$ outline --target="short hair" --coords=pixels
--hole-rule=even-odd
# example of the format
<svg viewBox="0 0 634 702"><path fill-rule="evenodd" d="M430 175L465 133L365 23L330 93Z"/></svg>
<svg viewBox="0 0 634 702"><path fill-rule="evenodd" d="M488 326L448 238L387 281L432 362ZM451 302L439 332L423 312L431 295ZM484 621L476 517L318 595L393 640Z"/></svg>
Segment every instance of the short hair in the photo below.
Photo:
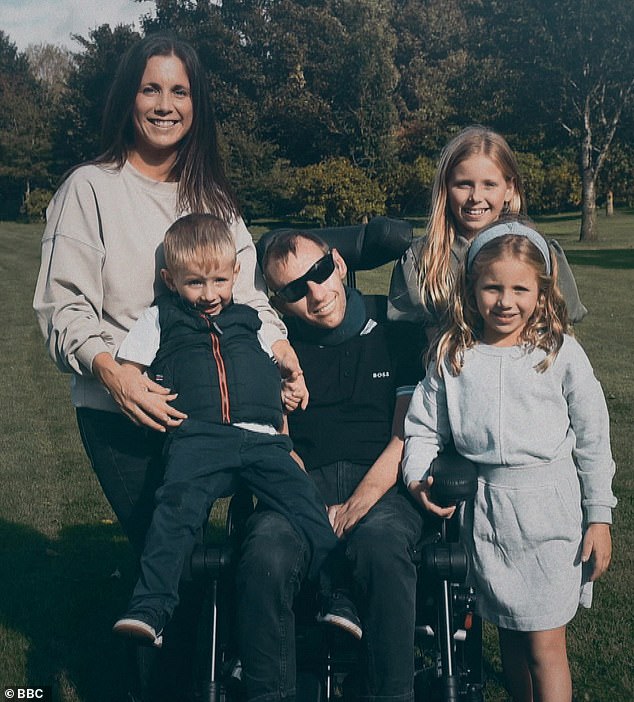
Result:
<svg viewBox="0 0 634 702"><path fill-rule="evenodd" d="M227 224L222 220L212 215L204 213L197 213L184 216L175 221L166 232L163 244L165 263L168 270L173 273L193 261L197 261L216 265L219 261L231 258L235 263L236 257L236 251L234 238Z"/></svg>
<svg viewBox="0 0 634 702"><path fill-rule="evenodd" d="M319 235L308 230L304 231L294 230L283 230L273 236L266 246L262 261L262 268L264 275L268 283L268 277L267 273L272 263L285 263L291 254L296 255L298 240L303 239L312 242L326 254L330 248L328 245Z"/></svg>

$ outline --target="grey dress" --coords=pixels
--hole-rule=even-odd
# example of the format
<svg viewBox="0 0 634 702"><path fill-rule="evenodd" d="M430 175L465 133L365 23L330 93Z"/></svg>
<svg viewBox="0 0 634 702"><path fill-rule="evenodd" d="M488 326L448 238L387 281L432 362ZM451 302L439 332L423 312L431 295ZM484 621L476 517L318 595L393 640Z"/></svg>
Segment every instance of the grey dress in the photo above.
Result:
<svg viewBox="0 0 634 702"><path fill-rule="evenodd" d="M545 356L544 352L516 347L504 348L479 344L465 353L463 370L455 377L446 369L441 378L431 366L413 396L405 423L404 482L424 479L434 457L453 435L457 451L478 465L478 489L476 498L463 511L463 536L472 561L471 580L477 592L477 613L500 627L524 631L544 630L565 625L574 615L580 603L589 606L591 598L590 583L584 583L580 555L584 524L595 522L611 523L611 510L617 504L610 487L614 470L609 438L609 419L602 390L580 345L568 335L555 360L543 374L534 369Z"/></svg>

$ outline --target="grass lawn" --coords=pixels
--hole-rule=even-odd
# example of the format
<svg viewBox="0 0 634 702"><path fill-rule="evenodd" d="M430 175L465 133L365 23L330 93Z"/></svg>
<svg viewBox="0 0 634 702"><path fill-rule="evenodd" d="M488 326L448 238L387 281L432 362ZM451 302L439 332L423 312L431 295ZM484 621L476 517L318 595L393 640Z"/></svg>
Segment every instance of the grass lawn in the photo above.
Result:
<svg viewBox="0 0 634 702"><path fill-rule="evenodd" d="M111 624L124 608L132 586L133 564L129 550L83 454L69 401L68 378L61 375L48 358L30 306L39 262L40 226L0 222L0 317L3 333L0 337L0 441L2 486L0 508L0 687L53 685L57 702L114 702L118 691L123 652L110 635ZM578 243L579 220L575 214L541 218L538 222L546 235L556 237L565 248L589 314L577 330L604 388L611 414L613 448L618 467L615 488L619 500L613 533L615 553L612 568L596 587L594 608L579 613L569 629L569 643L576 702L629 702L634 699L632 644L634 617L631 599L634 590L633 451L632 424L634 393L633 375L634 317L629 302L634 284L634 212L619 212L611 219L600 216L602 241L590 244ZM500 702L506 698L499 680L499 660L494 632L486 628L487 702ZM385 292L389 267L358 276L365 291Z"/></svg>

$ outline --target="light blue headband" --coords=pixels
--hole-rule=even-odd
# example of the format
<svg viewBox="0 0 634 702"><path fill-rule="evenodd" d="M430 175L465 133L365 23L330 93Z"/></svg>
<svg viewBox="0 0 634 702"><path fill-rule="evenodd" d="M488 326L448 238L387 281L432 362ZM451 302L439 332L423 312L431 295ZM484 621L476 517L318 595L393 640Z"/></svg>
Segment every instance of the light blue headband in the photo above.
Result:
<svg viewBox="0 0 634 702"><path fill-rule="evenodd" d="M469 247L467 259L467 271L471 269L474 260L482 248L495 239L509 234L523 236L530 240L538 249L543 256L546 266L546 272L549 276L551 272L550 252L548 245L544 238L537 232L533 229L517 221L509 221L496 225L476 236Z"/></svg>

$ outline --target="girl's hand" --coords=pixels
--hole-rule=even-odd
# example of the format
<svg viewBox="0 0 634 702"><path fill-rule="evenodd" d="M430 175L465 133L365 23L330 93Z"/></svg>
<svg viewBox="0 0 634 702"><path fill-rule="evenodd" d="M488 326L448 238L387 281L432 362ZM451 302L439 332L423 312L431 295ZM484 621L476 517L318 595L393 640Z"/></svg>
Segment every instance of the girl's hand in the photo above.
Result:
<svg viewBox="0 0 634 702"><path fill-rule="evenodd" d="M611 540L610 525L603 523L592 523L588 527L584 537L582 553L581 559L584 564L592 560L593 567L590 577L591 582L597 580L607 569L610 563L612 547Z"/></svg>
<svg viewBox="0 0 634 702"><path fill-rule="evenodd" d="M188 416L168 404L178 396L150 379L134 364L119 364L108 353L101 353L94 358L92 367L93 373L107 389L123 413L137 425L143 425L164 433L166 428L179 426Z"/></svg>
<svg viewBox="0 0 634 702"><path fill-rule="evenodd" d="M408 485L408 489L411 495L428 511L442 518L449 518L455 513L456 506L442 507L431 501L430 490L433 483L433 476L428 476L425 482L417 481L411 481Z"/></svg>

